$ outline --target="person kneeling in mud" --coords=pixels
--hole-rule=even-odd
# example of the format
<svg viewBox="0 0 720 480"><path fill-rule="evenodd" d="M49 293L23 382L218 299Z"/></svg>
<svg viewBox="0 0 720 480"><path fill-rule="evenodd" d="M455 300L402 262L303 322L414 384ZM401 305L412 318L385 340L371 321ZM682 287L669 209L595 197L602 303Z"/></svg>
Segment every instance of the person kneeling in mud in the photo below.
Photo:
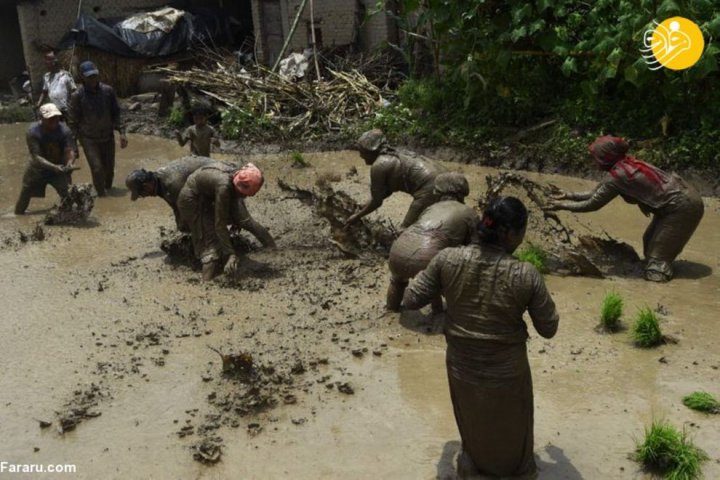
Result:
<svg viewBox="0 0 720 480"><path fill-rule="evenodd" d="M352 215L346 220L345 225L348 226L382 206L384 200L393 193L398 191L410 194L414 198L401 225L403 229L413 224L427 207L438 201L438 197L434 193L434 179L441 173L445 172L445 168L429 159L421 156L397 152L388 145L382 130L374 129L363 134L359 139L357 145L361 156L367 165L371 166L370 177L371 200L358 212Z"/></svg>
<svg viewBox="0 0 720 480"><path fill-rule="evenodd" d="M543 277L530 263L517 260L511 253L522 243L526 230L528 214L523 202L513 197L502 197L491 201L478 225L480 241L469 246L444 249L433 258L426 269L411 282L404 295L403 304L408 309L419 309L442 293L447 302L447 316L444 330L447 342L446 363L448 380L455 418L462 441L462 450L457 463L458 476L463 479L486 478L528 480L538 478L534 454L534 415L532 379L527 353L528 327L523 319L524 311L528 312L535 330L544 338L553 338L558 328L559 316L544 283Z"/></svg>
<svg viewBox="0 0 720 480"><path fill-rule="evenodd" d="M608 172L609 176L592 191L560 194L546 209L551 210L566 210L576 212L587 212L599 210L619 194L627 203L636 204L646 216L653 215L653 219L643 235L643 251L646 262L645 269L645 280L660 282L670 281L673 276L672 263L690 239L704 214L704 207L701 195L676 174L669 174L628 154L629 145L623 138L602 135L589 146L589 151L600 169Z"/></svg>
<svg viewBox="0 0 720 480"><path fill-rule="evenodd" d="M177 203L180 192L190 175L200 168L212 165L230 172L236 171L238 166L224 162L219 162L210 158L193 155L176 160L162 167L155 172L142 169L135 170L129 174L126 180L126 185L131 193L131 200L135 201L140 197L158 196L163 198L173 211L177 229L182 232L190 232L190 227L182 221ZM231 209L231 224L241 229L245 229L259 240L264 247L275 248L276 244L266 228L252 218L244 204L244 198L237 198Z"/></svg>
<svg viewBox="0 0 720 480"><path fill-rule="evenodd" d="M249 163L239 169L231 170L216 164L200 168L189 176L178 197L177 204L182 221L190 227L195 257L201 260L203 267L203 278L208 281L215 276L223 258L227 258L223 271L229 275L235 275L239 266L239 259L233 247L227 226L230 222L233 205L246 197L253 196L259 191L264 182L262 172L254 165ZM243 204L244 216L250 217Z"/></svg>
<svg viewBox="0 0 720 480"><path fill-rule="evenodd" d="M15 207L15 214L19 215L24 214L29 205L31 198L36 197L44 198L47 185L51 184L62 200L67 196L71 182L70 174L74 168L76 146L73 136L69 128L60 122L62 115L61 111L51 102L38 108L42 120L31 125L26 135L26 139L30 155L29 163L24 173L22 188Z"/></svg>
<svg viewBox="0 0 720 480"><path fill-rule="evenodd" d="M392 311L399 311L404 292L409 280L423 270L437 253L444 248L470 244L476 237L476 230L479 219L474 209L464 204L464 199L469 193L469 186L466 178L461 173L442 173L435 178L434 193L440 200L426 209L417 221L409 227L396 239L391 248L389 256L389 266L391 278L387 293L387 308ZM433 299L432 307L435 314L443 311L442 298L439 296Z"/></svg>

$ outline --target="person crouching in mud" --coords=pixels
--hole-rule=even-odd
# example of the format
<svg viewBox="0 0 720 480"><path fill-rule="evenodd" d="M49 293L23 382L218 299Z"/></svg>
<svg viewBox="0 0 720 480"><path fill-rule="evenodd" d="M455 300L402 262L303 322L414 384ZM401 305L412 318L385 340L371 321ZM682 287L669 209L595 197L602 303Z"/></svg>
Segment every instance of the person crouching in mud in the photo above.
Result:
<svg viewBox="0 0 720 480"><path fill-rule="evenodd" d="M446 171L444 167L422 156L400 153L389 147L382 131L377 128L364 133L359 139L357 145L361 156L367 165L371 166L370 177L371 200L358 212L352 215L346 220L345 225L348 226L382 206L384 200L393 193L398 191L409 193L414 198L401 225L403 229L414 223L418 218L424 209L436 202L439 198L433 193L435 176Z"/></svg>
<svg viewBox="0 0 720 480"><path fill-rule="evenodd" d="M156 171L149 171L142 169L131 171L126 180L126 185L131 194L131 200L135 201L140 197L160 196L173 210L178 231L185 232L190 232L190 227L182 221L177 204L178 197L189 176L200 168L212 165L230 172L236 171L238 167L232 163L218 162L210 158L192 155L171 162ZM231 224L240 229L244 229L256 237L264 247L277 248L273 238L265 227L253 219L245 206L244 197L238 197L232 206Z"/></svg>
<svg viewBox="0 0 720 480"><path fill-rule="evenodd" d="M663 282L671 280L673 276L672 263L690 239L704 214L704 207L701 195L676 174L669 174L628 154L629 145L623 138L609 136L603 136L597 138L588 148L600 169L608 172L609 176L593 190L588 192L561 193L556 200L550 203L546 210L566 210L576 212L587 212L599 210L619 194L627 203L636 204L646 216L653 215L653 219L643 235L643 249L645 260L645 280Z"/></svg>
<svg viewBox="0 0 720 480"><path fill-rule="evenodd" d="M528 331L522 315L527 310L537 332L544 338L552 338L557 331L559 318L555 305L546 288L541 274L529 263L516 260L511 254L521 243L525 235L528 213L522 202L515 197L503 197L491 201L478 225L480 243L464 247L446 248L436 255L425 270L412 281L404 294L403 303L406 308L419 309L442 293L447 303L445 334L447 343L446 364L453 409L462 441L462 451L458 459L458 475L462 478L494 478L537 479L537 470L533 454L534 426L533 387L526 346Z"/></svg>
<svg viewBox="0 0 720 480"><path fill-rule="evenodd" d="M203 280L210 280L215 276L223 257L227 257L223 271L230 276L236 274L240 262L233 247L227 226L230 222L232 207L236 200L255 195L264 183L263 173L254 165L249 163L238 170L230 171L213 165L200 168L189 176L178 197L178 207L181 218L190 228L195 256L202 261L203 269Z"/></svg>
<svg viewBox="0 0 720 480"><path fill-rule="evenodd" d="M14 210L16 215L24 214L29 205L31 198L36 197L44 198L47 185L51 184L62 200L67 196L71 183L71 173L74 168L76 145L72 134L68 127L59 122L63 114L52 102L38 108L41 120L31 125L26 135L26 139L30 155L30 160L23 177L22 188Z"/></svg>
<svg viewBox="0 0 720 480"><path fill-rule="evenodd" d="M464 199L469 193L469 185L462 173L441 173L435 178L434 192L440 200L423 211L418 220L409 227L396 239L391 248L388 261L391 277L387 293L387 309L399 312L403 295L409 279L412 278L425 268L435 255L444 248L469 244L476 236L478 217L474 209L464 204ZM443 308L442 299L439 295L433 301L433 313L441 313Z"/></svg>

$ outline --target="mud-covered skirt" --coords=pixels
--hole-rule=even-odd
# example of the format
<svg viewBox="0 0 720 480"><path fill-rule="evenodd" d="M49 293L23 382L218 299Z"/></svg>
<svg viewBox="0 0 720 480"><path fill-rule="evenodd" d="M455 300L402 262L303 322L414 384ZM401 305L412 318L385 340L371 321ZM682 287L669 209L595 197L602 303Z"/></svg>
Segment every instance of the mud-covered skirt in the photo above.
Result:
<svg viewBox="0 0 720 480"><path fill-rule="evenodd" d="M533 453L534 431L534 413L532 379L528 361L525 343L507 344L484 340L470 339L447 335L448 346L446 360L449 384L454 413L462 441L463 452L472 459L478 474L485 477L522 480L537 479L536 466Z"/></svg>

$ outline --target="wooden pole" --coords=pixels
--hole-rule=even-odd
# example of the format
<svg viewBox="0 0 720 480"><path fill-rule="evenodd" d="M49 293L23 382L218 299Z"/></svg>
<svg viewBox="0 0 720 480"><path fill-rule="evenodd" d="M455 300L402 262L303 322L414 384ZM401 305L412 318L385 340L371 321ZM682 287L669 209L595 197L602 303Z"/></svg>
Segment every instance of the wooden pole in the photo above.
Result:
<svg viewBox="0 0 720 480"><path fill-rule="evenodd" d="M311 37L313 52L314 63L316 71L316 77L317 81L321 81L319 66L317 56L316 39L315 34L314 17L313 0L310 0L310 17Z"/></svg>
<svg viewBox="0 0 720 480"><path fill-rule="evenodd" d="M300 19L308 0L302 0L290 30L286 38L283 46L271 70L272 73L275 73L278 67L280 62L284 55L294 34Z"/></svg>

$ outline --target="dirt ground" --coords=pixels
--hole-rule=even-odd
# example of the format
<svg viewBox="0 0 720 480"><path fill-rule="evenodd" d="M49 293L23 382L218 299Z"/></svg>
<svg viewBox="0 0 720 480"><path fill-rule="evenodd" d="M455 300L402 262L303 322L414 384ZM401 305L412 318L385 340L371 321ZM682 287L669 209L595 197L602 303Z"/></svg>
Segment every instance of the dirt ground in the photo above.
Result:
<svg viewBox="0 0 720 480"><path fill-rule="evenodd" d="M328 224L292 193L279 189L277 179L312 185L318 176L341 178L336 186L361 202L368 196L368 170L355 152L307 153L308 169L293 169L288 154L250 156L266 172L266 187L247 203L250 211L277 238L278 251L263 250L253 238L239 281L201 282L199 272L169 262L159 246L173 229L172 213L162 200L151 198L131 202L123 184L127 172L141 166L152 170L186 152L169 140L130 134L130 148L118 152L116 188L109 197L96 199L91 222L80 227L44 226L44 240L30 235L57 197L50 188L46 199L32 199L29 215L18 218L11 214L25 163L24 124L0 127L0 364L0 460L16 463L77 464L77 473L62 478L102 479L272 479L450 479L459 441L446 384L441 318L432 318L428 310L387 315L382 308L388 277L384 258L371 252L350 259L331 244ZM549 341L532 334L528 346L535 387L535 447L542 479L646 479L629 457L646 424L661 417L688 431L710 458L704 465L705 478L720 478L720 416L708 416L685 409L681 397L697 389L720 395L720 300L720 203L708 197L705 218L677 264L677 278L670 284L650 284L634 276L599 278L545 276L562 317L558 335ZM626 332L606 336L596 332L601 299L609 289L626 297L626 326L639 306L659 308L664 332L680 342L645 351L633 347ZM640 251L641 235L648 221L635 207L617 200L602 211L581 216L560 214L573 227L622 239ZM223 375L221 357L208 346L226 353L249 353L255 366L253 376ZM472 183L469 203L475 205L486 189L484 177L496 170L448 162L447 167L463 171ZM398 193L371 217L400 223L410 199ZM531 174L530 178L570 189L583 189L592 183L572 178ZM83 158L75 182L89 182L89 172Z"/></svg>

